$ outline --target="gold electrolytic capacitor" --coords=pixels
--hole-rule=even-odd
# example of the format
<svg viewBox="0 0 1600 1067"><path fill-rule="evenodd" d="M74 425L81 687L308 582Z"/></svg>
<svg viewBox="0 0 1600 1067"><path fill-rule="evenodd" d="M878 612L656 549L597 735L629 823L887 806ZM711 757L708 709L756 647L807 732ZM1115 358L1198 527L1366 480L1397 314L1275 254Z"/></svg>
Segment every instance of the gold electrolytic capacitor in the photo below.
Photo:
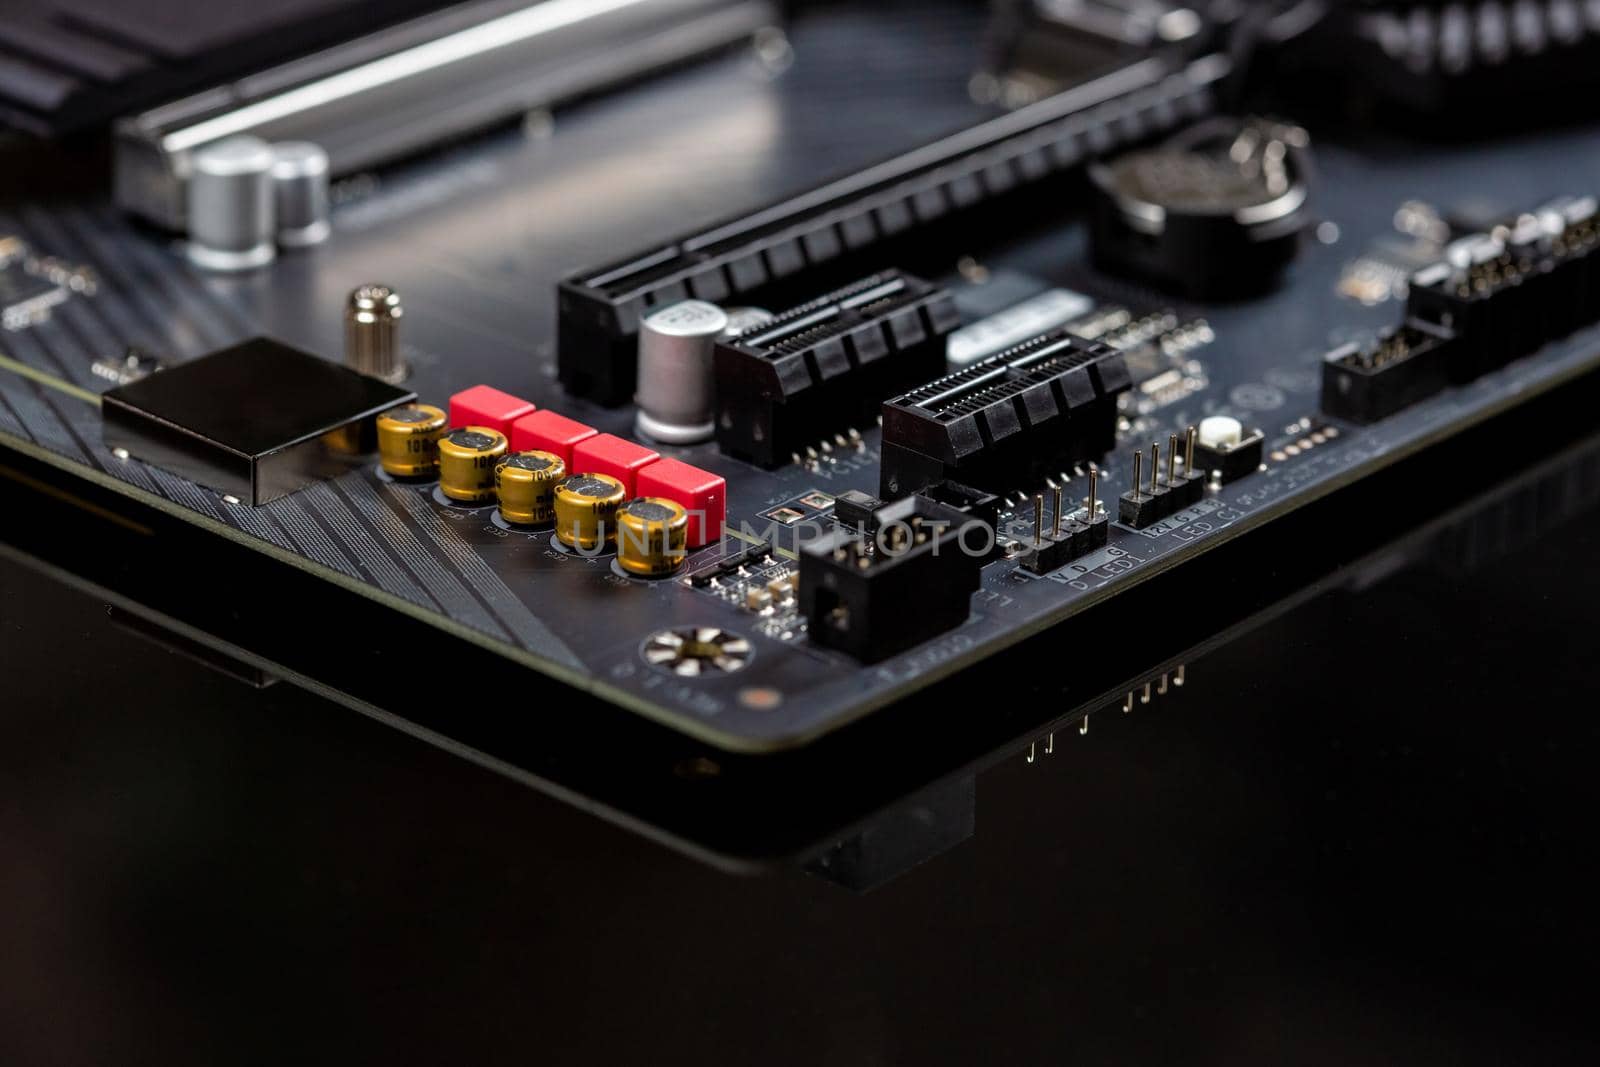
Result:
<svg viewBox="0 0 1600 1067"><path fill-rule="evenodd" d="M438 441L440 490L452 500L470 504L485 504L495 501L495 468L507 452L507 437L492 428L476 426L452 429Z"/></svg>
<svg viewBox="0 0 1600 1067"><path fill-rule="evenodd" d="M616 512L626 495L625 487L618 479L602 474L581 474L568 477L557 485L554 493L555 531L560 542L583 551L593 551L615 538Z"/></svg>
<svg viewBox="0 0 1600 1067"><path fill-rule="evenodd" d="M444 411L431 405L410 404L385 412L377 418L378 447L381 465L386 472L397 477L422 477L436 474L439 464L439 440L447 430L447 417Z"/></svg>
<svg viewBox="0 0 1600 1067"><path fill-rule="evenodd" d="M672 574L685 560L688 523L687 510L669 499L651 497L631 500L621 506L616 513L617 562L626 572L645 577L661 577Z"/></svg>
<svg viewBox="0 0 1600 1067"><path fill-rule="evenodd" d="M533 450L513 454L501 460L495 470L500 514L509 524L532 525L551 523L554 518L554 492L556 484L566 477L566 465L560 457L549 452Z"/></svg>

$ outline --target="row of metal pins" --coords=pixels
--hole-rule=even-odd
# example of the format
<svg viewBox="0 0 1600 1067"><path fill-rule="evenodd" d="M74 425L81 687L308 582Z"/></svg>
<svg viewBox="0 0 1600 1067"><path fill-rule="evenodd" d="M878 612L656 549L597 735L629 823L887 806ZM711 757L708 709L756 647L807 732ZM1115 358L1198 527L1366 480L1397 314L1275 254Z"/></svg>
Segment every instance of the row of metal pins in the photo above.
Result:
<svg viewBox="0 0 1600 1067"><path fill-rule="evenodd" d="M1097 495L1097 467L1091 466L1088 473L1088 493L1085 503L1087 521L1093 521L1098 507ZM1061 486L1052 486L1053 509L1052 536L1056 538L1060 536L1063 502L1063 490ZM1034 547L1040 547L1042 540L1043 506L1043 493L1034 496Z"/></svg>
<svg viewBox="0 0 1600 1067"><path fill-rule="evenodd" d="M1146 705L1151 704L1153 695L1164 696L1169 692L1169 685L1174 688L1184 687L1186 680L1186 664L1180 664L1171 672L1164 672L1156 682L1145 682L1141 687L1127 692L1121 706L1122 713L1132 713L1136 703ZM1027 764L1034 764L1039 754L1036 741L1030 743L1026 759ZM1047 733L1043 755L1051 755L1054 750L1054 732ZM1090 714L1086 712L1079 722L1079 735L1088 735Z"/></svg>
<svg viewBox="0 0 1600 1067"><path fill-rule="evenodd" d="M1178 435L1172 432L1169 436L1166 483L1169 487L1175 484L1175 467L1178 444ZM1157 491L1160 462L1160 442L1151 442L1151 468L1148 492L1152 495ZM1186 474L1193 472L1194 450L1197 433L1196 427L1191 426L1186 430L1184 467ZM1132 491L1136 500L1141 494L1143 453L1137 449L1133 453Z"/></svg>

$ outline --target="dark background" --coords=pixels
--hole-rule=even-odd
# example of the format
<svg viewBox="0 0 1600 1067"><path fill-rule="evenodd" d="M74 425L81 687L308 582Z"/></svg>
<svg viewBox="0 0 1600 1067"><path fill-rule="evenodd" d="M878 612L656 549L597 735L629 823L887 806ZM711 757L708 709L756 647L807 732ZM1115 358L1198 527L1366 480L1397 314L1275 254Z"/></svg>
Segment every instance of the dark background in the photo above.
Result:
<svg viewBox="0 0 1600 1067"><path fill-rule="evenodd" d="M1359 591L1343 584L1189 664L1184 688L1056 736L1054 754L1007 758L978 778L975 836L873 892L858 895L793 867L746 878L724 873L284 683L254 691L111 624L103 602L0 557L0 667L6 680L0 730L0 1063L582 1062L875 1063L985 1062L1593 1063L1593 767L1599 751L1592 666L1594 510L1467 574L1452 563L1417 563Z"/></svg>

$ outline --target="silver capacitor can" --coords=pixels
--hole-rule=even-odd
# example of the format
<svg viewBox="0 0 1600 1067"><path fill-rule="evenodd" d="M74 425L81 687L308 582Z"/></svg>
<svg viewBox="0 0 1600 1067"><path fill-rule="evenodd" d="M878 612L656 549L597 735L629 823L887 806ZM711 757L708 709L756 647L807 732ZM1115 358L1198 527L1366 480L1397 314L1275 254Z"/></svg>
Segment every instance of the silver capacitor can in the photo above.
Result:
<svg viewBox="0 0 1600 1067"><path fill-rule="evenodd" d="M773 313L763 308L751 307L735 307L726 309L727 323L721 337L725 340L733 338L744 332L766 324L774 318Z"/></svg>
<svg viewBox="0 0 1600 1067"><path fill-rule="evenodd" d="M296 141L273 144L274 163L272 170L278 244L287 248L299 248L314 245L326 240L331 231L329 219L329 159L325 150L313 142Z"/></svg>
<svg viewBox="0 0 1600 1067"><path fill-rule="evenodd" d="M727 329L728 316L720 307L703 301L687 300L655 311L640 323L636 401L636 427L640 434L665 444L687 444L708 440L713 434L713 381L712 358L715 341Z"/></svg>
<svg viewBox="0 0 1600 1067"><path fill-rule="evenodd" d="M275 257L275 207L272 172L275 157L270 146L259 138L240 135L211 144L194 153L187 189L188 257L198 266L211 271L239 271L266 265Z"/></svg>
<svg viewBox="0 0 1600 1067"><path fill-rule="evenodd" d="M345 311L345 356L347 365L358 372L393 383L405 378L407 369L400 354L399 325L404 313L398 292L386 285L367 284L352 290L347 300Z"/></svg>

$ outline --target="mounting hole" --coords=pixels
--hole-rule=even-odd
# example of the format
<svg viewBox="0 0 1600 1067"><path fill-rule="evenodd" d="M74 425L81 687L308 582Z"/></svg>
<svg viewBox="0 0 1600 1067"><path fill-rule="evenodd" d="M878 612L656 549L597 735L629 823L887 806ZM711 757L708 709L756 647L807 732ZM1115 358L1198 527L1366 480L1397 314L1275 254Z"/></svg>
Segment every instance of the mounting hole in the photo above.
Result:
<svg viewBox="0 0 1600 1067"><path fill-rule="evenodd" d="M646 640L640 652L647 663L681 677L691 678L734 673L747 666L754 652L750 642L742 636L714 627L685 627L656 632Z"/></svg>

